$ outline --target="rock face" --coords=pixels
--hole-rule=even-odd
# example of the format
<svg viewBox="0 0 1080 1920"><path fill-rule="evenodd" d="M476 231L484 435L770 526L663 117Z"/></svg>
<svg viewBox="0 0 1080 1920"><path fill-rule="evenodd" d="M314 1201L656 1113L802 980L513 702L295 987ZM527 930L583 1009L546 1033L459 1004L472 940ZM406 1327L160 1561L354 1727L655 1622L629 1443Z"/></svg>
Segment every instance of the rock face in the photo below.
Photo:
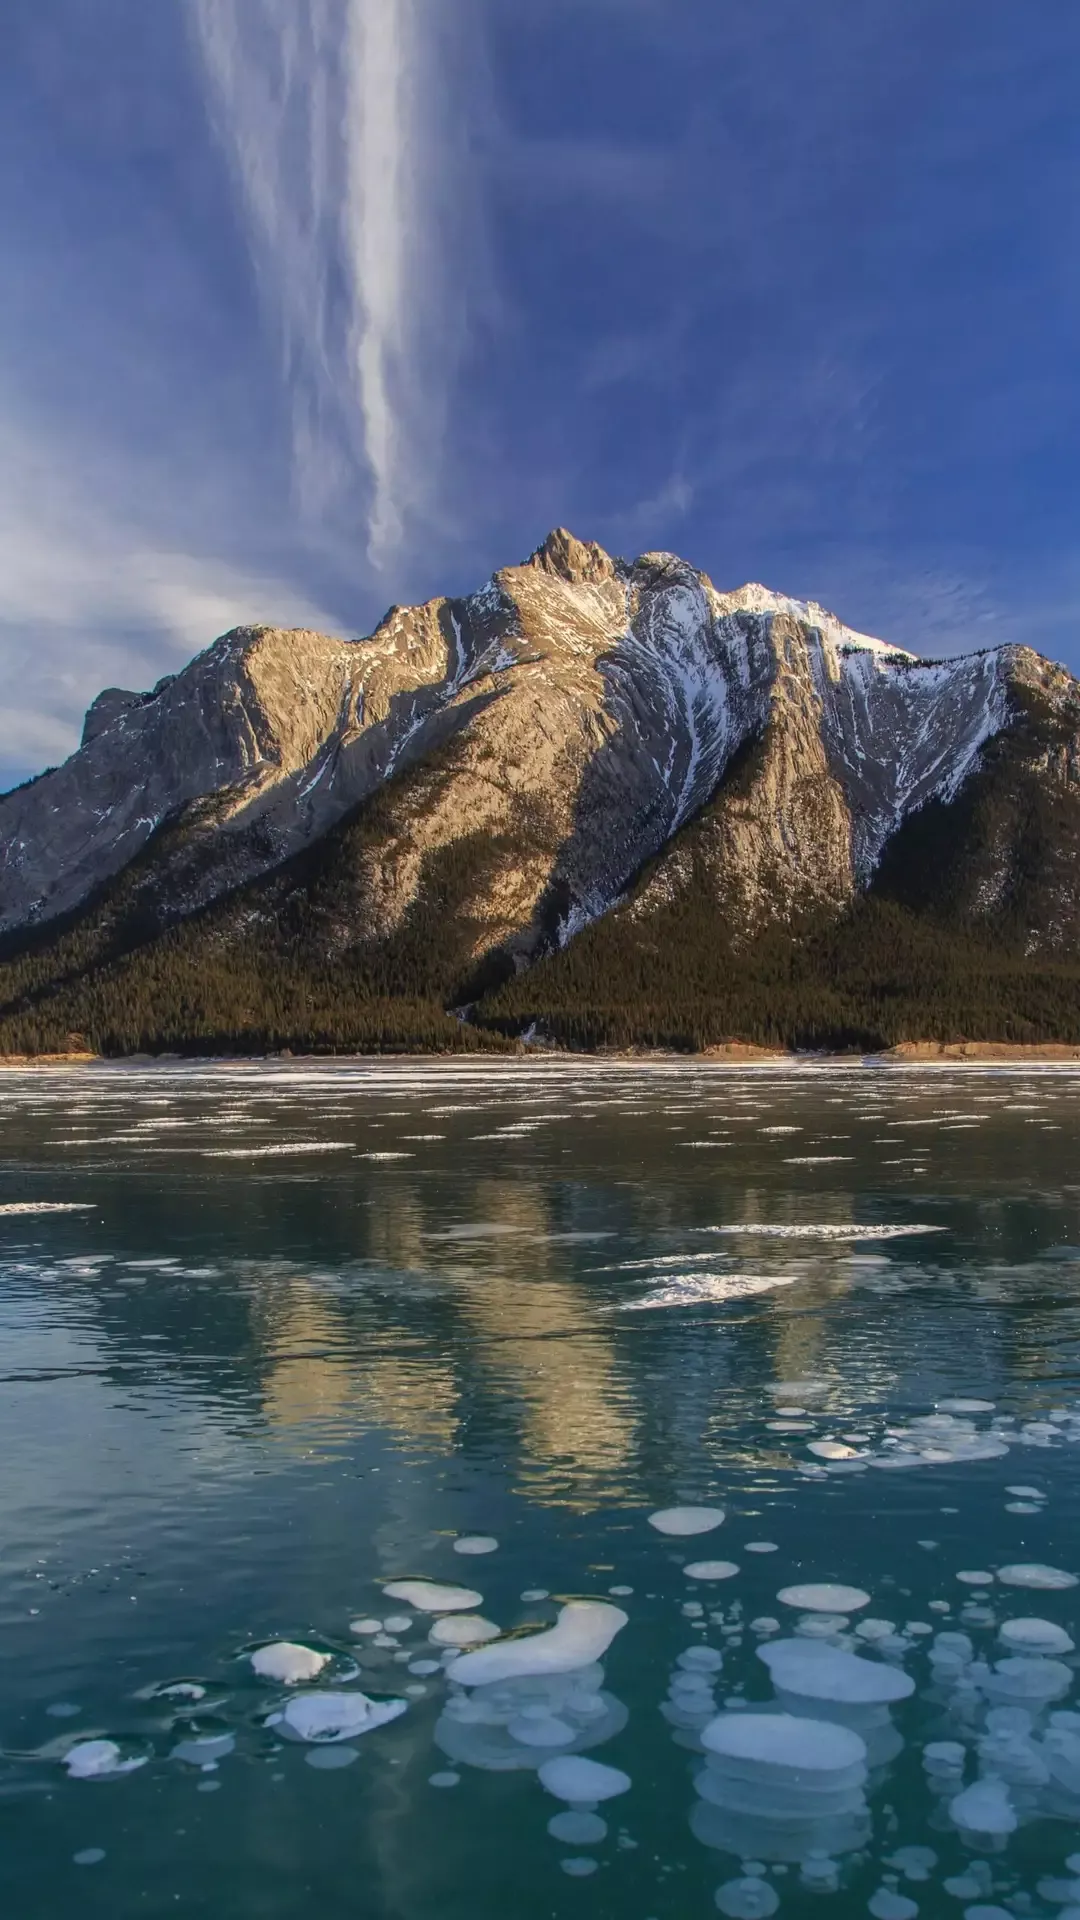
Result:
<svg viewBox="0 0 1080 1920"><path fill-rule="evenodd" d="M1070 951L1079 934L1080 687L1029 649L1011 647L932 664L848 629L823 609L751 586L726 594L676 555L649 552L628 564L557 529L525 564L501 570L474 596L391 610L371 637L351 642L301 630L235 629L145 696L109 688L89 708L81 747L64 765L0 799L0 929L16 940L92 919L99 943L145 940L214 906L218 927L295 925L306 963L399 941L423 907L431 937L452 943L459 974L494 957L505 976L562 947L615 906L642 923L686 892L710 895L735 942L815 913L840 913L886 873L925 907L947 867L972 916L1026 915L1028 945ZM1032 855L1031 782L1051 824ZM994 806L972 799L997 767ZM921 865L910 851L928 834Z"/></svg>

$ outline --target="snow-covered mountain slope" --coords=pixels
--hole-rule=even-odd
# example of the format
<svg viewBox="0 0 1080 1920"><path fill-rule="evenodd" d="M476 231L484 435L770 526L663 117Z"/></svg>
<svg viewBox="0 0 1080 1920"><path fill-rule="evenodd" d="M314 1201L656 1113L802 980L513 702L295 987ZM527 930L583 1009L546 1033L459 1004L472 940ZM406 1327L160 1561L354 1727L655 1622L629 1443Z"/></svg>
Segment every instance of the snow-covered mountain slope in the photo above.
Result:
<svg viewBox="0 0 1080 1920"><path fill-rule="evenodd" d="M952 804L995 737L1009 733L1032 691L1065 713L1076 683L1023 648L930 663L849 629L822 608L750 585L726 594L678 556L651 552L628 564L557 529L525 564L501 570L474 596L391 610L372 636L354 641L268 628L234 630L147 696L108 690L89 711L83 746L60 768L0 799L0 928L18 932L103 899L145 928L173 923L319 847L332 863L342 822L368 822L351 846L347 898L320 932L327 954L394 938L439 875L441 910L471 962L496 952L517 969L607 911L704 808L710 810L710 854L699 875L751 927L813 907L840 908L868 883L898 827L931 800ZM677 849L649 883L662 891L680 885ZM277 913L285 882L269 881L259 912ZM1060 756L1045 778L1067 778Z"/></svg>

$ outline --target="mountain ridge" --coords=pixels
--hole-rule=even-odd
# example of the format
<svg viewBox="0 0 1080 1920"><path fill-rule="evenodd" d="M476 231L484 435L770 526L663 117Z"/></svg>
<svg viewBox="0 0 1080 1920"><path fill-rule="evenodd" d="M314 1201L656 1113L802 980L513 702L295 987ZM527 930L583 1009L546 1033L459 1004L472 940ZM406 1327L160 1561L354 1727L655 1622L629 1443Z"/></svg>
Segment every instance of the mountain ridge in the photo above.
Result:
<svg viewBox="0 0 1080 1920"><path fill-rule="evenodd" d="M580 994L583 956L606 949L630 999L656 972L649 946L676 922L756 986L742 1002L686 950L686 974L699 980L689 1044L759 1038L774 944L838 967L840 929L898 914L922 942L948 940L961 975L1006 966L1011 985L985 1006L982 1025L1018 1020L1032 1041L1070 1037L1078 1003L1065 976L1080 951L1080 686L1061 668L1018 645L931 662L850 629L823 608L750 584L726 594L677 555L651 551L628 563L557 528L523 565L501 569L475 595L392 609L359 641L266 627L234 629L145 696L111 688L90 705L82 745L61 768L0 798L0 1048L56 1051L70 1032L117 1051L169 1043L215 1049L277 1036L281 1044L402 1044L419 1021L427 1044L480 1045L567 1018L567 992L542 995L561 966ZM885 1029L858 993L837 1031ZM903 1031L894 1040L1006 1040L1008 1033ZM813 1030L809 974L795 1027ZM928 884L938 866L953 873L951 900ZM1036 993L1030 979L1046 966L1059 971ZM669 1012L686 997L665 975ZM236 1000L228 969L253 982ZM583 1022L606 1045L613 1023ZM468 1035L452 1009L471 1008Z"/></svg>

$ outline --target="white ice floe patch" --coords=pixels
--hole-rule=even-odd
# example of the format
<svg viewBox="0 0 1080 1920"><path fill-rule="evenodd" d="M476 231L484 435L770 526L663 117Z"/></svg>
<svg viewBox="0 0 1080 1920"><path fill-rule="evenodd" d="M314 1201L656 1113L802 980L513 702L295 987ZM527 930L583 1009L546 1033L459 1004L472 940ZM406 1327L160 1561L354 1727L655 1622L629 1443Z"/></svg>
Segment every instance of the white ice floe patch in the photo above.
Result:
<svg viewBox="0 0 1080 1920"><path fill-rule="evenodd" d="M736 1563L722 1560L702 1560L688 1563L683 1567L683 1573L687 1578L709 1582L714 1581L725 1581L737 1575L741 1569Z"/></svg>
<svg viewBox="0 0 1080 1920"><path fill-rule="evenodd" d="M251 1666L256 1675L279 1684L294 1685L316 1678L330 1662L330 1655L300 1644L283 1641L262 1646L251 1655Z"/></svg>
<svg viewBox="0 0 1080 1920"><path fill-rule="evenodd" d="M713 1507L679 1506L654 1512L648 1516L648 1523L657 1531L665 1535L676 1537L688 1537L713 1531L721 1525L725 1518L725 1510Z"/></svg>
<svg viewBox="0 0 1080 1920"><path fill-rule="evenodd" d="M561 1608L555 1626L539 1633L501 1641L465 1654L454 1664L453 1677L456 1683L471 1687L492 1684L523 1677L571 1673L600 1659L629 1618L624 1611L608 1602L591 1600L569 1601Z"/></svg>
<svg viewBox="0 0 1080 1920"><path fill-rule="evenodd" d="M403 1601L420 1611L434 1614L475 1610L482 1602L483 1596L478 1591L462 1587L442 1584L422 1579L406 1579L387 1583L382 1590L386 1597Z"/></svg>
<svg viewBox="0 0 1080 1920"><path fill-rule="evenodd" d="M399 1717L407 1711L407 1703L404 1699L373 1700L359 1692L328 1692L306 1694L289 1701L281 1713L280 1722L297 1738L303 1741L333 1743L355 1738ZM271 1716L271 1723L277 1723L277 1716Z"/></svg>
<svg viewBox="0 0 1080 1920"><path fill-rule="evenodd" d="M1078 1585L1078 1577L1070 1572L1040 1563L1016 1563L998 1569L997 1577L1000 1582L1007 1586L1049 1591L1067 1590Z"/></svg>
<svg viewBox="0 0 1080 1920"><path fill-rule="evenodd" d="M802 1155L802 1156L786 1156L783 1164L811 1166L853 1161L854 1155Z"/></svg>
<svg viewBox="0 0 1080 1920"><path fill-rule="evenodd" d="M824 1583L806 1583L789 1586L780 1590L777 1597L784 1605L804 1611L838 1615L846 1615L859 1610L870 1603L870 1595L860 1589L842 1584Z"/></svg>
<svg viewBox="0 0 1080 1920"><path fill-rule="evenodd" d="M539 1769L539 1781L552 1796L576 1806L590 1807L627 1792L632 1784L631 1777L620 1769L576 1755L563 1755L545 1762Z"/></svg>
<svg viewBox="0 0 1080 1920"><path fill-rule="evenodd" d="M468 1556L482 1556L498 1550L499 1541L493 1536L477 1535L463 1535L452 1542L453 1549L456 1553Z"/></svg>
<svg viewBox="0 0 1080 1920"><path fill-rule="evenodd" d="M97 1203L56 1202L28 1201L26 1202L12 1202L0 1204L0 1216L25 1215L33 1215L92 1210Z"/></svg>
<svg viewBox="0 0 1080 1920"><path fill-rule="evenodd" d="M348 1150L354 1144L350 1141L296 1141L266 1145L251 1145L226 1148L206 1148L200 1150L204 1157L215 1157L245 1159L279 1157Z"/></svg>
<svg viewBox="0 0 1080 1920"><path fill-rule="evenodd" d="M147 1756L131 1756L125 1759L119 1744L109 1739L102 1738L77 1743L68 1749L63 1759L69 1778L84 1780L115 1777L132 1772L145 1764Z"/></svg>
<svg viewBox="0 0 1080 1920"><path fill-rule="evenodd" d="M619 1303L619 1311L638 1311L703 1304L720 1304L792 1286L798 1276L778 1274L770 1275L750 1275L693 1273L680 1278L668 1280L666 1284L638 1298Z"/></svg>
<svg viewBox="0 0 1080 1920"><path fill-rule="evenodd" d="M743 1223L704 1227L691 1230L731 1236L787 1238L791 1239L812 1238L839 1241L851 1241L869 1239L892 1239L948 1231L944 1226L926 1223L896 1224L839 1225L823 1223L780 1224L770 1223Z"/></svg>

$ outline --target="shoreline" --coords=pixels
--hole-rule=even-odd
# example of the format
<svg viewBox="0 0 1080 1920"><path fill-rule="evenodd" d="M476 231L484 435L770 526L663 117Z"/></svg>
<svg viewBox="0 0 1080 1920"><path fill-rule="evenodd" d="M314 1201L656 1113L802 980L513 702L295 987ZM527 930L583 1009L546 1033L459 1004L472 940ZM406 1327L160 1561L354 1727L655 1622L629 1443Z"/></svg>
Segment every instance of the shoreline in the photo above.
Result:
<svg viewBox="0 0 1080 1920"><path fill-rule="evenodd" d="M1080 1044L1060 1042L906 1041L876 1052L813 1052L760 1046L734 1040L691 1052L650 1048L575 1050L550 1046L526 1046L501 1054L470 1053L453 1049L412 1052L301 1053L293 1051L263 1054L185 1054L171 1053L104 1056L89 1052L0 1055L0 1070L25 1071L101 1066L248 1065L289 1062L300 1064L369 1061L410 1063L451 1060L477 1065L484 1061L534 1060L591 1061L627 1064L635 1061L759 1065L777 1064L850 1066L859 1064L892 1065L1021 1064L1027 1062L1080 1063Z"/></svg>

